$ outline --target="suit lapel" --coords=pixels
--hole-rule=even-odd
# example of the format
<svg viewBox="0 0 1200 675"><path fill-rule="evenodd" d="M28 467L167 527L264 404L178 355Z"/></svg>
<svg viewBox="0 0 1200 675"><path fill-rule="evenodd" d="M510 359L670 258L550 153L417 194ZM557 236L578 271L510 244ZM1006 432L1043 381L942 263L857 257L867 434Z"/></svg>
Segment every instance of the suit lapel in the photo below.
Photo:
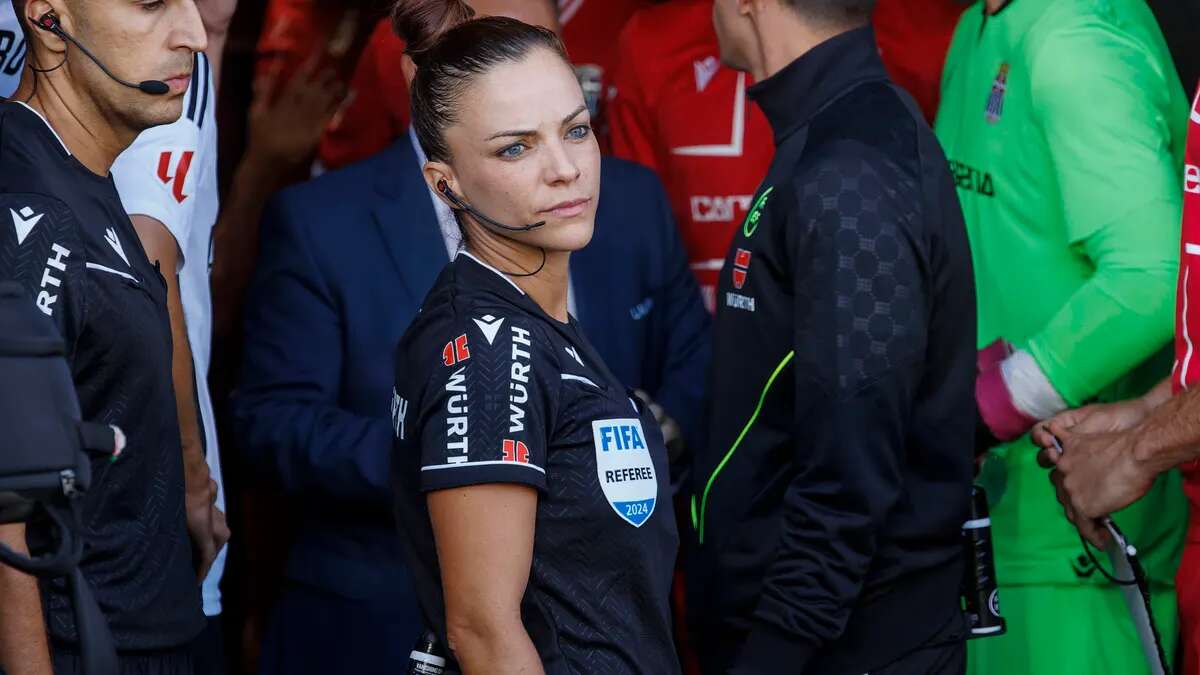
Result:
<svg viewBox="0 0 1200 675"><path fill-rule="evenodd" d="M448 260L445 246L428 189L418 169L417 158L407 134L403 134L386 152L389 158L377 178L373 214L390 257L416 305L420 305Z"/></svg>

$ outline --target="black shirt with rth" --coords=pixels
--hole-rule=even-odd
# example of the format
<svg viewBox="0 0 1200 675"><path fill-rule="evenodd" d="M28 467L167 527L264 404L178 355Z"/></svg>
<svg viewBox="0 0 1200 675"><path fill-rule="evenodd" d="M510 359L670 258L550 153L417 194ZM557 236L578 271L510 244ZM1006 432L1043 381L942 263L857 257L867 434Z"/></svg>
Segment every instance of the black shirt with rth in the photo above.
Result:
<svg viewBox="0 0 1200 675"><path fill-rule="evenodd" d="M120 426L128 440L120 461L98 460L92 463L93 485L82 501L85 549L81 566L121 650L151 650L183 646L203 629L201 599L185 522L182 453L172 378L172 342L164 279L145 254L110 177L95 175L75 158L40 114L20 102L0 102L0 255L0 279L20 281L37 308L54 322L64 339L83 419ZM48 631L56 641L71 643L77 640L73 611L64 580L42 584Z"/></svg>
<svg viewBox="0 0 1200 675"><path fill-rule="evenodd" d="M444 641L446 634L444 603L436 549L425 500L427 492L487 483L513 483L538 490L532 566L522 606L522 621L549 674L586 673L669 675L680 671L672 640L669 594L678 543L665 445L652 413L609 371L572 318L567 324L553 319L504 275L464 252L442 272L397 350L397 382L391 407L396 438L393 469L398 520L426 622Z"/></svg>

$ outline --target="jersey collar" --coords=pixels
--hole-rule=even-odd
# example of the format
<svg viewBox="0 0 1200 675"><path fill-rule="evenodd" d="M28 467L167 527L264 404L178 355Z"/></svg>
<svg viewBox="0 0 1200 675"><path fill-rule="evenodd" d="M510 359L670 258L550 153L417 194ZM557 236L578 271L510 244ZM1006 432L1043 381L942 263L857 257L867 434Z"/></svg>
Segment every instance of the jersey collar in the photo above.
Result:
<svg viewBox="0 0 1200 675"><path fill-rule="evenodd" d="M27 110L38 118L45 126L57 141L68 157L72 154L66 145L53 127L43 115L23 101L12 101Z"/></svg>
<svg viewBox="0 0 1200 675"><path fill-rule="evenodd" d="M747 94L762 108L773 129L775 145L779 145L827 104L855 85L866 81L887 79L887 74L879 57L873 29L869 25L842 33L816 46L770 77L750 87Z"/></svg>
<svg viewBox="0 0 1200 675"><path fill-rule="evenodd" d="M484 262L464 249L460 250L456 259L461 258L466 258L473 262L478 266L491 273L492 277L497 277L502 280L513 289L515 289L520 296L526 296L525 292L506 275L490 265Z"/></svg>

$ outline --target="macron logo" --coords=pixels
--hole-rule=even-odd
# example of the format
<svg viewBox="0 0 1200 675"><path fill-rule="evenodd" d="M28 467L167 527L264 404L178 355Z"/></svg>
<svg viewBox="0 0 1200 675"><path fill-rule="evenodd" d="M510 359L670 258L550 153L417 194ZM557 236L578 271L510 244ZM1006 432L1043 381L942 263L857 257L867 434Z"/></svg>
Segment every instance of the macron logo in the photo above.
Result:
<svg viewBox="0 0 1200 675"><path fill-rule="evenodd" d="M108 244L109 244L125 263L128 267L130 265L122 246L113 228L106 228L105 239Z"/></svg>
<svg viewBox="0 0 1200 675"><path fill-rule="evenodd" d="M37 214L28 206L18 211L10 209L10 212L17 237L18 245L22 244L28 235L43 217L44 214Z"/></svg>
<svg viewBox="0 0 1200 675"><path fill-rule="evenodd" d="M696 87L697 92L703 92L717 73L720 67L719 62L715 56L710 56L702 60L698 60L693 62Z"/></svg>
<svg viewBox="0 0 1200 675"><path fill-rule="evenodd" d="M579 355L577 350L574 347L568 346L564 348L567 354L573 358L579 365L584 366L584 363Z"/></svg>
<svg viewBox="0 0 1200 675"><path fill-rule="evenodd" d="M490 345L493 344L495 338L504 321L503 317L498 319L490 315L486 315L480 319L474 319L474 321L479 328Z"/></svg>

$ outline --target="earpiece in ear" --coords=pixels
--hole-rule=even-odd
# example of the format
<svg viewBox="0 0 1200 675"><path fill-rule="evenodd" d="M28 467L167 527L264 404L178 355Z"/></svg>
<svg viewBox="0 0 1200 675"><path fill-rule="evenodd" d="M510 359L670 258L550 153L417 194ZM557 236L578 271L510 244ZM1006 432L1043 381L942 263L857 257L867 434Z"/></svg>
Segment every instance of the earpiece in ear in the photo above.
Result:
<svg viewBox="0 0 1200 675"><path fill-rule="evenodd" d="M59 25L58 17L52 12L47 12L40 17L37 21L36 24L40 29L52 32L55 32Z"/></svg>
<svg viewBox="0 0 1200 675"><path fill-rule="evenodd" d="M449 194L449 189L447 181L444 179L440 179L437 183L437 190L443 194Z"/></svg>

